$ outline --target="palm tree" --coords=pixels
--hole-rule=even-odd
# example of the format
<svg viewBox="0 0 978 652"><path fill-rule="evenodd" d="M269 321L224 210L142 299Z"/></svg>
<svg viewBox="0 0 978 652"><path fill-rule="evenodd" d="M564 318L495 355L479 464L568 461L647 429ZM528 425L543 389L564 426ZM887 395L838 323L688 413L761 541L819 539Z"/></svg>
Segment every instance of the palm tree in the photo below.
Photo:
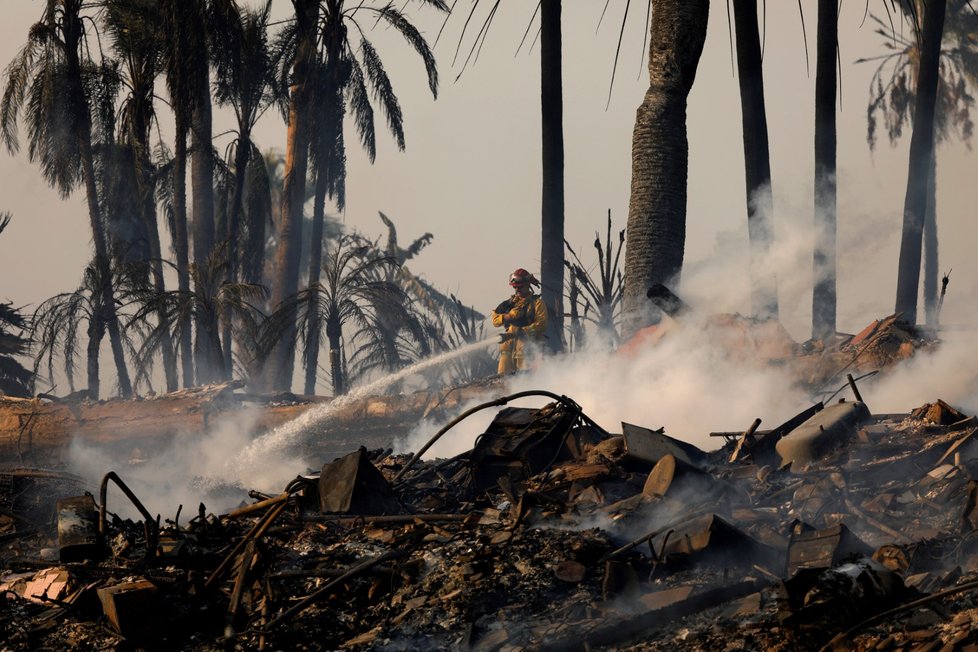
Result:
<svg viewBox="0 0 978 652"><path fill-rule="evenodd" d="M275 63L268 39L268 24L271 4L269 0L258 10L239 8L229 0L215 3L215 12L221 14L221 19L215 21L215 28L211 32L211 48L215 64L215 99L219 105L230 106L233 110L237 124L236 137L229 146L227 159L229 163L233 160L233 185L228 213L227 232L220 234L228 253L228 279L233 284L241 278L240 261L242 257L242 216L244 212L245 189L249 166L253 160L261 160L261 153L250 138L255 124L275 99ZM231 324L226 322L223 326L222 344L226 370L231 371ZM258 224L264 224L262 215Z"/></svg>
<svg viewBox="0 0 978 652"><path fill-rule="evenodd" d="M22 335L29 330L30 324L19 309L15 308L9 303L0 302L0 393L12 396L26 397L31 395L31 387L33 383L33 374L14 357L26 355L29 351L30 341ZM0 234L9 225L11 218L10 213L0 213Z"/></svg>
<svg viewBox="0 0 978 652"><path fill-rule="evenodd" d="M626 237L623 338L658 319L646 297L647 289L655 283L671 283L678 279L682 267L685 239L688 155L685 120L687 96L692 87L706 35L709 0L653 0L650 30L649 66L650 86L637 112L632 148L632 179Z"/></svg>
<svg viewBox="0 0 978 652"><path fill-rule="evenodd" d="M173 247L175 255L179 293L190 293L190 274L188 228L186 192L187 137L190 129L194 93L192 61L200 57L200 53L194 51L189 29L183 29L184 25L201 20L196 2L186 2L182 0L160 0L162 42L163 48L162 56L170 102L175 124L173 163L170 175L172 190L171 206L173 230ZM194 383L194 366L192 342L192 323L182 323L178 338L184 387L192 387Z"/></svg>
<svg viewBox="0 0 978 652"><path fill-rule="evenodd" d="M6 69L4 94L0 110L0 135L10 152L18 151L17 125L20 112L24 110L29 132L29 160L40 162L45 179L67 197L80 181L84 184L93 239L101 311L95 315L96 327L90 330L90 349L96 350L107 328L122 396L129 397L132 392L113 293L110 254L98 189L94 157L91 96L98 78L98 62L92 59L86 26L90 17L83 15L83 0L47 0L42 19L31 28L26 45ZM97 367L89 369L89 391L97 396L99 383Z"/></svg>
<svg viewBox="0 0 978 652"><path fill-rule="evenodd" d="M552 352L562 351L563 319L562 295L564 284L564 165L562 81L561 0L542 0L540 5L541 27L540 32L541 64L542 204L541 233L541 295L551 315L548 321L548 346Z"/></svg>
<svg viewBox="0 0 978 652"><path fill-rule="evenodd" d="M272 303L277 306L297 293L298 288L301 221L307 169L307 156L311 133L312 77L316 53L317 28L320 8L318 0L292 0L295 14L294 31L294 56L290 59L291 75L288 108L288 132L280 222L277 226L278 247L275 259L275 271L272 287ZM296 329L294 321L284 323L282 332L266 363L264 385L288 390L291 386L291 380Z"/></svg>
<svg viewBox="0 0 978 652"><path fill-rule="evenodd" d="M406 248L400 247L395 224L382 212L378 213L388 230L386 242L382 247L377 243L372 243L369 255L375 258L385 258L393 261L393 265L373 267L371 272L375 280L391 284L401 289L405 300L403 305L394 305L388 300L375 308L377 336L371 340L378 345L365 350L356 351L353 358L359 358L361 368L365 371L376 369L392 372L431 354L441 343L441 334L437 324L441 307L449 303L449 299L410 272L405 263L418 255L433 239L432 233L426 233L416 239Z"/></svg>
<svg viewBox="0 0 978 652"><path fill-rule="evenodd" d="M936 139L945 141L953 128L961 139L969 143L973 130L970 110L975 100L969 91L978 85L978 15L971 10L968 0L950 0L947 11L941 57L935 115ZM884 38L884 46L890 51L886 54L858 62L880 61L871 81L867 128L867 139L871 148L876 145L877 117L883 120L888 139L892 145L903 135L903 127L912 123L919 57L919 38L905 36L873 15L878 26L876 31ZM928 201L923 233L924 263L923 294L927 326L937 326L938 282L938 265L936 207L936 157L931 158L928 185ZM905 13L923 15L923 4L918 0L912 4L899 4Z"/></svg>
<svg viewBox="0 0 978 652"><path fill-rule="evenodd" d="M927 206L927 191L931 160L933 156L935 125L935 111L940 65L940 54L947 4L944 0L932 1L925 3L922 19L920 53L910 152L909 168L898 271L895 312L902 314L902 319L913 326L916 322L921 260L921 244Z"/></svg>
<svg viewBox="0 0 978 652"><path fill-rule="evenodd" d="M267 321L266 340L271 341L280 338L286 324L299 322L301 334L313 332L303 324L315 314L323 326L328 344L333 395L345 394L349 386L343 362L343 342L346 329L355 329L347 336L356 341L356 348L372 349L379 345L378 311L399 312L406 318L407 298L402 289L384 278L383 269L397 265L391 257L375 255L373 246L361 236L348 235L340 238L334 247L328 251L320 281L283 302ZM304 348L320 346L320 341L303 338Z"/></svg>
<svg viewBox="0 0 978 652"><path fill-rule="evenodd" d="M298 289L298 236L306 171L305 146L312 141L317 177L317 202L314 213L310 283L315 283L319 268L314 262L321 249L320 223L325 195L333 196L342 202L345 196L345 145L342 135L342 122L348 102L363 145L372 161L375 155L375 135L368 86L377 99L399 148L404 149L403 115L380 56L366 35L365 20L391 27L404 38L421 57L425 67L431 92L436 96L438 80L434 57L425 39L400 11L389 3L375 6L366 1L347 4L345 0L324 0L317 4L301 0L293 0L296 10L296 21L285 34L284 47L289 54L283 59L293 62L292 90L289 111L289 148L287 152L285 196L277 262L276 278L273 287L273 302L279 303ZM287 325L284 338L270 360L269 378L279 387L290 388L294 359L291 355L291 343L295 338L295 328ZM443 0L424 0L423 4L447 11ZM322 41L321 53L316 54L316 36ZM351 32L360 39L351 39Z"/></svg>
<svg viewBox="0 0 978 652"><path fill-rule="evenodd" d="M752 314L759 318L778 318L777 283L768 258L773 235L773 203L769 149L762 68L762 58L758 26L757 0L734 0L733 4L736 38L738 75L742 113L748 226L751 251L751 276Z"/></svg>
<svg viewBox="0 0 978 652"><path fill-rule="evenodd" d="M105 22L112 41L112 47L121 66L121 80L127 92L120 113L118 141L125 149L129 157L128 178L141 221L143 230L148 241L148 263L151 269L151 280L154 291L160 293L165 291L161 248L155 198L159 177L158 170L152 161L151 129L156 119L154 103L154 85L160 73L160 59L161 45L158 32L161 16L156 0L106 0ZM167 335L160 343L167 392L178 389L177 364L172 342Z"/></svg>
<svg viewBox="0 0 978 652"><path fill-rule="evenodd" d="M256 332L256 325L263 320L259 305L267 296L266 287L257 284L227 282L227 256L222 247L214 250L203 268L192 265L190 270L193 282L193 292L171 291L162 293L144 292L134 298L140 306L131 319L131 325L143 330L143 342L136 356L145 377L162 340L180 331L186 324L200 322L242 324L241 333L247 336ZM209 347L212 355L220 351L221 343L215 330L208 332L210 339L202 344ZM231 377L230 371L219 367L214 370L220 377ZM164 313L164 319L153 322L150 317ZM255 341L248 341L252 353L255 349ZM217 363L222 364L222 356L216 356Z"/></svg>
<svg viewBox="0 0 978 652"><path fill-rule="evenodd" d="M362 38L359 58L349 38L348 21L355 23L355 12L345 12L342 2L328 2L323 5L322 43L314 76L315 109L313 113L314 129L311 156L316 181L308 274L310 285L318 282L321 268L326 197L335 199L338 209L343 210L345 206L346 157L343 125L348 103L355 119L362 145L372 163L376 156L374 112L366 86L368 81L375 90L381 108L388 117L388 127L400 150L405 148L402 113L389 80L377 54L369 40ZM402 17L394 22L399 32L421 53L426 65L432 94L437 95L437 70L427 45L410 23ZM312 393L315 383L315 371L318 365L318 348L307 349L305 388L307 393ZM309 336L315 341L319 327L313 310Z"/></svg>
<svg viewBox="0 0 978 652"><path fill-rule="evenodd" d="M94 260L85 268L81 284L73 291L59 294L42 302L35 311L31 320L31 339L35 357L34 372L36 376L42 366L46 366L49 379L54 377L55 361L60 360L70 391L75 392L74 377L79 351L79 339L83 331L87 336L86 357L87 395L94 400L100 393L99 344L108 326L107 313L103 288L106 282L101 276L104 272L102 266ZM109 272L115 285L113 301L124 301L135 292L144 291L145 285L142 280L143 271L139 266L116 267ZM132 353L134 348L129 329L120 329L123 346ZM118 315L119 307L112 305L113 314ZM137 384L141 376L137 370Z"/></svg>
<svg viewBox="0 0 978 652"><path fill-rule="evenodd" d="M813 253L813 271L814 279L812 313L812 338L825 340L836 333L837 292L836 285L836 211L837 207L836 166L836 109L838 33L838 9L836 0L818 0L815 107L815 183L814 188L815 218L815 241Z"/></svg>
<svg viewBox="0 0 978 652"><path fill-rule="evenodd" d="M215 243L214 153L212 143L212 111L210 81L210 50L208 40L209 23L221 12L211 12L210 0L179 0L187 5L190 21L179 28L186 34L189 51L193 53L192 61L187 62L185 70L189 73L187 88L189 92L190 112L192 210L193 256L195 265L199 268L207 267ZM208 383L221 378L219 372L224 366L222 347L212 345L219 340L220 327L217 321L204 321L214 316L204 312L195 322L195 348L197 382Z"/></svg>

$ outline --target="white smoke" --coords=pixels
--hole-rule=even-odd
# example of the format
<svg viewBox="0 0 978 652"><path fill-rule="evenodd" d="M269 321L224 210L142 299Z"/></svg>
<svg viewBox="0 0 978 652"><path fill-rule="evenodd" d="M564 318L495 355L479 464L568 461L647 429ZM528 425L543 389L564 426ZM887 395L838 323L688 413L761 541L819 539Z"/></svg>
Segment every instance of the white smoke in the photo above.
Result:
<svg viewBox="0 0 978 652"><path fill-rule="evenodd" d="M757 416L769 427L775 427L808 405L808 397L797 387L788 371L767 365L765 361L752 362L739 351L729 351L717 331L701 320L689 319L681 326L661 325L669 332L659 341L616 353L603 350L592 350L542 360L534 370L512 376L504 392L509 393L538 389L567 396L579 404L585 413L609 432L619 432L622 421L655 429L663 426L666 433L705 449L714 448L723 442L709 437L711 431L744 431ZM470 448L498 410L487 409L456 426L432 447L427 457L449 457ZM396 443L396 450L417 451L438 428L439 424L421 423L408 437ZM541 406L550 400L541 396L535 399L522 399L517 405Z"/></svg>
<svg viewBox="0 0 978 652"><path fill-rule="evenodd" d="M115 471L152 514L173 517L179 505L183 505L185 513L195 514L198 503L203 501L210 512L216 513L235 506L245 499L248 488L277 493L284 487L280 469L290 468L290 478L305 470L300 460L281 450L267 460L268 464L251 468L247 477L231 477L226 471L230 458L249 445L258 413L252 409L245 409L215 418L206 434L178 434L160 451L145 452L134 449L107 448L73 440L69 452L70 468L96 486L108 471ZM110 511L136 517L136 511L125 496L111 485L108 501Z"/></svg>

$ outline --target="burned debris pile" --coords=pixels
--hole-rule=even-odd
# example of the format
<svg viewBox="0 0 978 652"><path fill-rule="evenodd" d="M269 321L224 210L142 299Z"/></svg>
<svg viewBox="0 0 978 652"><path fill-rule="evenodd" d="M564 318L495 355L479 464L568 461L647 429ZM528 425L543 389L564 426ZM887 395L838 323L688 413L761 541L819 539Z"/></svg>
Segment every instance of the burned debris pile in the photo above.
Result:
<svg viewBox="0 0 978 652"><path fill-rule="evenodd" d="M166 520L149 513L120 476L110 472L95 493L85 493L80 479L64 474L26 470L0 474L0 635L9 649L114 649L118 646L202 650L220 649L729 650L964 650L978 647L978 422L940 400L904 414L876 414L854 397L817 404L770 431L756 421L740 433L716 433L720 448L708 453L656 429L624 423L617 434L592 421L571 398L530 391L552 401L540 408L504 407L514 395L472 408L497 410L491 424L466 454L435 460L364 448L324 464L319 473L299 475L276 495L251 491L252 502L217 516L203 506ZM451 436L450 425L434 436Z"/></svg>

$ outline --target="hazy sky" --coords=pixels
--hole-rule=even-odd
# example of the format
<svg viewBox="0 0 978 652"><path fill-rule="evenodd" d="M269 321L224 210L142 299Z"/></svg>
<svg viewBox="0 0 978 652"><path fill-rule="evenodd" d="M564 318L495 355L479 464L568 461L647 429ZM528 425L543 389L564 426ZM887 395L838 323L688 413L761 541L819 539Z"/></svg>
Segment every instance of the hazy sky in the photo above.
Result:
<svg viewBox="0 0 978 652"><path fill-rule="evenodd" d="M378 120L378 162L371 166L348 131L349 163L345 224L375 238L384 232L376 212L381 209L394 220L405 242L430 230L435 240L409 267L437 286L486 312L508 293L507 276L517 266L539 271L540 172L539 49L513 57L535 4L526 0L502 5L478 61L455 82L460 66L451 63L463 16L453 17L435 50L442 80L438 101L432 101L418 57L387 29L370 33L388 69L404 113L408 151L399 154ZM644 60L640 61L645 15L633 2L610 108L604 109L624 1L612 2L600 30L596 30L603 3L597 0L564 0L563 34L566 165L566 235L587 263L594 260L590 244L611 208L615 230L625 227L629 192L631 139L634 114L648 84ZM882 40L863 19L863 3L844 3L841 20L842 102L839 115L840 330L853 331L893 310L900 225L907 174L907 142L894 149L883 141L872 156L866 144L866 105L873 64L852 64L855 59L882 53ZM746 277L746 225L739 96L732 72L725 3L714 1L706 47L689 104L690 165L685 287L688 300L715 310L748 312ZM764 64L776 213L773 220L781 254L778 270L783 321L797 340L808 339L810 318L814 70L807 76L802 31L796 3L769 2ZM13 212L14 222L0 238L0 296L26 306L76 286L89 253L90 232L81 192L65 203L45 185L36 164L0 152L0 209ZM944 144L938 156L939 218L942 270L953 269L945 310L945 322L969 319L978 282L972 221L977 197L975 156L959 144ZM0 31L0 61L10 62L44 7L41 1L5 0ZM254 136L262 148L284 149L285 128L277 113L268 113ZM814 67L815 2L805 0L810 58ZM433 40L442 19L428 11L414 21ZM724 263L713 256L719 240L734 257ZM287 17L291 2L274 0L275 17ZM219 114L215 134L231 126L227 115Z"/></svg>

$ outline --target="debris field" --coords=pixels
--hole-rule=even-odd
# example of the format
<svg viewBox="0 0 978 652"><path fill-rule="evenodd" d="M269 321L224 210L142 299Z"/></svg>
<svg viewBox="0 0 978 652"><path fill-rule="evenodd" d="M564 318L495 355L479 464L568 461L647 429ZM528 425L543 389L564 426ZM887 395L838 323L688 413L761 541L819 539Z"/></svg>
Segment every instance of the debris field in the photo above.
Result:
<svg viewBox="0 0 978 652"><path fill-rule="evenodd" d="M720 447L708 452L643 425L622 423L619 433L606 431L569 398L541 390L500 397L464 412L432 437L431 443L476 410L496 410L491 424L469 451L450 459L425 459L426 446L411 456L363 448L325 463L319 473L298 475L276 495L251 492L252 501L226 514L212 514L204 504L165 520L148 512L120 475L107 473L95 495L69 473L27 468L0 472L0 636L3 649L369 650L978 650L978 419L938 399L903 414L874 414L851 374L842 393L769 430L759 419L740 432L711 433ZM107 504L108 486L120 487L130 506ZM529 396L540 398L540 408L505 407L510 401ZM884 321L873 332L893 331Z"/></svg>

